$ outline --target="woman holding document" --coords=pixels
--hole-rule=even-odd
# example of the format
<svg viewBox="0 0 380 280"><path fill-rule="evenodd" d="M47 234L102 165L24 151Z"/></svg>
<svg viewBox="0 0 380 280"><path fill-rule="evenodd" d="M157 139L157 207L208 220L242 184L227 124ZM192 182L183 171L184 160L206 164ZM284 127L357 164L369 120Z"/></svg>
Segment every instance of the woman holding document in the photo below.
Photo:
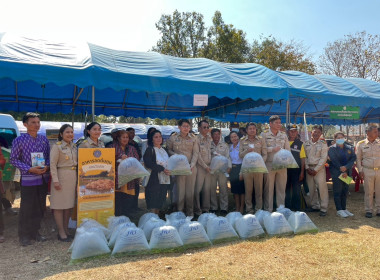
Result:
<svg viewBox="0 0 380 280"><path fill-rule="evenodd" d="M331 175L333 182L333 190L334 200L336 207L338 216L344 218L354 215L346 209L346 203L349 183L353 165L356 159L356 156L354 151L354 147L345 142L345 136L343 132L339 131L340 132L336 132L334 136L335 144L330 147L328 152L328 156L331 161L329 167Z"/></svg>

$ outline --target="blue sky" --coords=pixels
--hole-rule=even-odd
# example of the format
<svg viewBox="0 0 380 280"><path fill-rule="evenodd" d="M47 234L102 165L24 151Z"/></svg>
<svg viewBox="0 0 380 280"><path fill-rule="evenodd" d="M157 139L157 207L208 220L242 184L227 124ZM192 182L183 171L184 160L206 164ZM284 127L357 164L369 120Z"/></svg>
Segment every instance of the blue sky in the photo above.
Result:
<svg viewBox="0 0 380 280"><path fill-rule="evenodd" d="M154 25L163 13L170 14L176 9L181 12L194 11L204 14L206 26L211 26L211 19L216 9L221 11L224 21L246 32L249 42L259 38L260 34L266 36L271 35L286 42L292 39L303 42L315 59L320 55L327 43L344 37L344 35L364 30L372 34L380 34L380 1L372 0L363 0L359 1L347 0L252 0L217 1L213 0L194 0L190 1L172 0L99 1L75 0L58 1L50 0L21 1L13 0L0 0L1 13L0 20L0 32L11 32L21 35L30 35L50 39L64 41L72 41L83 40L108 47L133 51L147 51L159 40L159 34Z"/></svg>

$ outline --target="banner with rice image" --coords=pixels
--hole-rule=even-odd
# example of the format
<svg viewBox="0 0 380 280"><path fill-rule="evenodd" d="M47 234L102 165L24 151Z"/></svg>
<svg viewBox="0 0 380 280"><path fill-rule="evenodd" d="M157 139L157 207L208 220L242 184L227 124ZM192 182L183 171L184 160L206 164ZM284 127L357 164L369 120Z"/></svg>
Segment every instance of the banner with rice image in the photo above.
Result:
<svg viewBox="0 0 380 280"><path fill-rule="evenodd" d="M107 218L114 215L115 187L115 149L99 148L84 148L78 150L78 183L77 194L78 200L77 215L78 227L81 224L83 219L90 218L95 220L104 225L107 225Z"/></svg>

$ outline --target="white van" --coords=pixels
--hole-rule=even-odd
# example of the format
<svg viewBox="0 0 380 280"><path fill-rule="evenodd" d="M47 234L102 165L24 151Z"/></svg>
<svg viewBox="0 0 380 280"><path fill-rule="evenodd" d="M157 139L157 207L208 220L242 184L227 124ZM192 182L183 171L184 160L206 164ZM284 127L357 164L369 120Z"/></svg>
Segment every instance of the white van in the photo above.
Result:
<svg viewBox="0 0 380 280"><path fill-rule="evenodd" d="M20 133L16 123L14 119L11 115L7 114L0 114L0 140L1 146L7 148L11 148L12 144L12 142L16 137L20 136Z"/></svg>
<svg viewBox="0 0 380 280"><path fill-rule="evenodd" d="M9 189L8 184L12 184L12 180L19 181L20 179L20 172L13 167L9 162L9 158L13 140L20 135L19 130L16 123L14 119L11 115L7 114L0 114L0 143L3 155L6 159L6 163L3 171L2 172L2 178L3 182L7 187L4 189ZM11 188L14 189L14 187Z"/></svg>

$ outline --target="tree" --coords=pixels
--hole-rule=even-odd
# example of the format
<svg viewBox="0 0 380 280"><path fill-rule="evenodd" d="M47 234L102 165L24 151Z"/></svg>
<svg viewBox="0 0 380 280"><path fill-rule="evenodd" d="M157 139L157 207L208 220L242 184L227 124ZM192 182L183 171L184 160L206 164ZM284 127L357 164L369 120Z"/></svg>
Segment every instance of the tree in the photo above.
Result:
<svg viewBox="0 0 380 280"><path fill-rule="evenodd" d="M310 74L315 74L315 66L310 57L307 53L308 49L300 42L292 40L288 43L282 42L271 36L268 37L261 38L261 41L255 40L252 45L249 61L251 62L260 64L274 70L290 70L301 71Z"/></svg>
<svg viewBox="0 0 380 280"><path fill-rule="evenodd" d="M328 43L324 49L324 53L320 57L319 62L319 66L322 73L334 75L342 77L356 77L375 80L373 81L380 81L380 36L368 34L364 31L358 32L353 35L345 35L343 39L336 40L332 43Z"/></svg>
<svg viewBox="0 0 380 280"><path fill-rule="evenodd" d="M155 24L157 29L159 30L162 36L155 46L152 50L160 53L178 57L182 57L186 58L191 57L198 57L200 49L202 48L205 38L205 32L206 32L202 14L194 12L179 13L176 9L172 15L162 15L159 21Z"/></svg>
<svg viewBox="0 0 380 280"><path fill-rule="evenodd" d="M246 34L241 30L237 29L231 24L227 24L223 22L222 16L220 11L216 11L212 20L213 24L208 30L206 42L201 52L202 56L210 59L222 62L233 63L242 63L247 61L249 53L250 47L246 38Z"/></svg>

